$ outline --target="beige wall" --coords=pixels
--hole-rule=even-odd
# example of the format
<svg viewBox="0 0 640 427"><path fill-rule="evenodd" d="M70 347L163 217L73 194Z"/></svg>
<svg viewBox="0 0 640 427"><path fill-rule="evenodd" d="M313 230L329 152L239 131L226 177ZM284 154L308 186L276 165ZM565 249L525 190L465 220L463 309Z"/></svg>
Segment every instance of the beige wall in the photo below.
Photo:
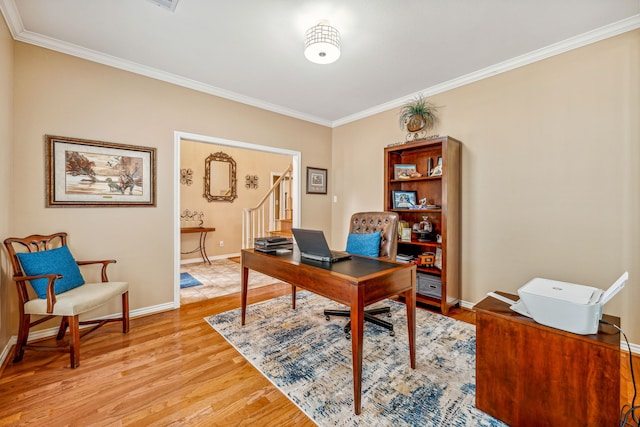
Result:
<svg viewBox="0 0 640 427"><path fill-rule="evenodd" d="M7 236L10 229L10 207L12 198L11 187L11 145L13 130L13 41L4 20L0 20L0 200L4 201L0 205L0 236ZM13 283L8 275L6 253L2 251L0 257L0 263L2 267L0 271L0 354L12 334L10 327L11 300L16 293L12 293Z"/></svg>
<svg viewBox="0 0 640 427"><path fill-rule="evenodd" d="M206 252L209 257L223 256L229 254L239 254L241 249L242 223L243 208L255 208L269 189L271 172L281 174L292 162L291 156L199 142L183 141L181 145L181 168L190 168L193 172L193 185L180 185L180 213L186 209L204 213L204 226L217 228L214 232L208 233L206 244ZM203 197L204 187L203 183L206 157L216 152L222 152L230 156L236 161L237 177L237 197L233 202L223 201L210 202ZM183 253L198 247L199 234L186 234L181 237ZM258 175L258 189L249 189L245 187L246 175ZM183 260L195 259L202 261L199 253L182 255ZM220 241L224 241L224 247L219 246Z"/></svg>
<svg viewBox="0 0 640 427"><path fill-rule="evenodd" d="M80 258L96 258L113 257L119 259L109 276L113 279L129 281L131 310L147 308L173 301L174 219L174 183L179 177L173 171L174 130L302 152L302 169L308 159L313 159L313 166L330 167L330 144L331 132L328 128L255 108L37 47L17 42L15 46L15 129L13 163L20 166L14 169L14 182L19 183L11 209L14 216L9 232L15 236L64 230L70 233L70 248ZM49 134L153 147L157 148L157 208L45 208L44 146L43 137ZM307 225L330 230L330 205L328 197L309 197L303 194L301 200L301 213ZM10 313L4 313L3 317L14 322L11 332L15 334L15 305ZM110 309L118 309L115 303Z"/></svg>
<svg viewBox="0 0 640 427"><path fill-rule="evenodd" d="M634 31L432 97L435 103L442 106L441 123L435 132L460 139L464 145L462 156L462 299L475 304L491 290L514 291L532 277L543 277L607 288L624 270L629 271L630 279L625 289L607 305L605 311L622 317L622 324L632 342L640 343L640 315L635 303L640 299L640 261L638 254L640 239L640 143L640 31ZM333 241L336 246L344 245L349 215L357 209L381 209L383 204L382 183L383 148L390 143L403 140L404 136L397 123L397 109L336 128L333 133L332 170L334 193L339 198L333 209Z"/></svg>
<svg viewBox="0 0 640 427"><path fill-rule="evenodd" d="M319 126L18 42L11 42L4 23L0 28L0 93L0 121L0 195L11 204L0 206L0 230L4 236L65 230L71 234L70 245L80 258L115 257L119 260L110 277L130 281L132 310L168 303L173 297L173 213L174 205L173 134L176 130L302 152L301 226L328 230L335 248L344 247L347 221L353 211L382 208L382 151L386 145L403 139L395 109L332 130ZM494 289L513 291L534 275L604 287L626 269L632 277L626 289L608 305L606 311L620 316L631 341L640 344L640 318L631 304L640 298L636 277L640 275L638 261L639 175L640 31L634 31L433 97L442 108L442 121L436 132L450 135L463 141L463 299L474 304ZM154 208L44 208L44 133L156 147L158 162L158 205ZM16 330L15 290L7 288L5 260L1 293L0 318L0 348ZM306 166L329 168L329 188L326 196L304 194Z"/></svg>

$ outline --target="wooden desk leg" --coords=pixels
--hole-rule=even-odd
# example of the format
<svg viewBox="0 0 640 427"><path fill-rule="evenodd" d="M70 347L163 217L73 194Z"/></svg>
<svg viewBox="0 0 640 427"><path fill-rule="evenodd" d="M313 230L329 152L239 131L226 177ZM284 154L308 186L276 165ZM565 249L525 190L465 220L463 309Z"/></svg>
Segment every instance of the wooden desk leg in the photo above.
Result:
<svg viewBox="0 0 640 427"><path fill-rule="evenodd" d="M295 285L291 285L292 303L292 309L294 309L295 311L296 305L296 287Z"/></svg>
<svg viewBox="0 0 640 427"><path fill-rule="evenodd" d="M249 269L243 266L242 269L241 292L241 325L245 325L246 310L247 302L248 283L248 279Z"/></svg>
<svg viewBox="0 0 640 427"><path fill-rule="evenodd" d="M407 314L408 336L410 356L410 365L413 370L416 366L415 359L415 336L416 314L416 299L415 274L411 274L412 289L404 293Z"/></svg>
<svg viewBox="0 0 640 427"><path fill-rule="evenodd" d="M351 331L353 376L354 392L354 411L357 416L361 413L362 366L363 350L364 309L364 287L351 286L351 300L350 309Z"/></svg>

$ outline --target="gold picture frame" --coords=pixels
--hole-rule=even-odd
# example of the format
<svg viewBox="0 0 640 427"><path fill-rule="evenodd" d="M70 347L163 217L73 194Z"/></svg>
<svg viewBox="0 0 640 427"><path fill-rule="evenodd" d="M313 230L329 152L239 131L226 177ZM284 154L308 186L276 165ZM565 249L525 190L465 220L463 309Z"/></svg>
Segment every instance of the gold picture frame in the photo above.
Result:
<svg viewBox="0 0 640 427"><path fill-rule="evenodd" d="M46 147L46 207L156 207L156 149L152 148L58 136L45 135Z"/></svg>

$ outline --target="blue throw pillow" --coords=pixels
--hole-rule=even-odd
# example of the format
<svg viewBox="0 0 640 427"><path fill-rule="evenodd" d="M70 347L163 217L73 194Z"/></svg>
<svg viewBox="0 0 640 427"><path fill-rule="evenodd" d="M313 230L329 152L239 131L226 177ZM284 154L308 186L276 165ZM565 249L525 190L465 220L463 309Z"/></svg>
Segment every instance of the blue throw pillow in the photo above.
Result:
<svg viewBox="0 0 640 427"><path fill-rule="evenodd" d="M55 294L62 293L82 285L85 283L84 279L76 262L66 245L59 248L31 253L18 253L17 255L24 271L26 275L30 276L46 274L59 274L63 276L61 279L57 279L55 283L54 290ZM45 299L48 279L43 278L30 281L33 288L39 298Z"/></svg>
<svg viewBox="0 0 640 427"><path fill-rule="evenodd" d="M381 232L374 232L376 233L358 234L349 234L347 242L346 252L353 254L374 257L379 257Z"/></svg>

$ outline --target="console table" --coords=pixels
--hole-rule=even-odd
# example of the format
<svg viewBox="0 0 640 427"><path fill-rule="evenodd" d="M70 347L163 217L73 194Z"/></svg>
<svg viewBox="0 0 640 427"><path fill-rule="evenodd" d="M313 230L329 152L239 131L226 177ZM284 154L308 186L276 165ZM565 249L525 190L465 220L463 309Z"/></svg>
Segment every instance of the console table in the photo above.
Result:
<svg viewBox="0 0 640 427"><path fill-rule="evenodd" d="M203 259L203 262L211 263L206 253L206 248L205 246L207 233L215 231L215 228L209 227L186 227L181 229L181 234L200 233L199 242L199 246L194 249L190 251L180 253L185 255L193 253L199 251Z"/></svg>
<svg viewBox="0 0 640 427"><path fill-rule="evenodd" d="M476 407L513 427L526 426L565 426L574 425L599 427L618 425L620 405L620 334L613 326L601 324L597 334L589 335L579 335L538 324L532 319L518 314L511 310L508 304L488 296L475 306L476 316ZM620 318L604 315L602 319L620 326ZM519 296L498 292L510 299L517 300Z"/></svg>

